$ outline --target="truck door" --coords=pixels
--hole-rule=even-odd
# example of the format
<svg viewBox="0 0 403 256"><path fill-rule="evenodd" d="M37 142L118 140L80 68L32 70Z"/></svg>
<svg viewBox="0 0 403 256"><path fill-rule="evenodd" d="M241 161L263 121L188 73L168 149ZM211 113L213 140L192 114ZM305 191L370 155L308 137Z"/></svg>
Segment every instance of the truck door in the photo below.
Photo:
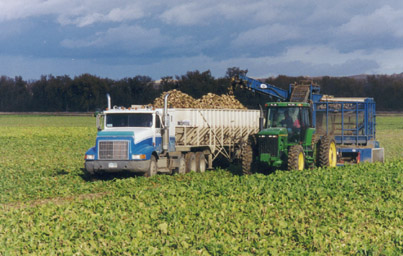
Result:
<svg viewBox="0 0 403 256"><path fill-rule="evenodd" d="M155 148L157 152L161 152L162 150L162 140L161 127L162 129L161 120L161 116L159 115L155 115L155 123L154 121L155 126L155 128L154 126L155 132L153 138L153 142L155 146Z"/></svg>

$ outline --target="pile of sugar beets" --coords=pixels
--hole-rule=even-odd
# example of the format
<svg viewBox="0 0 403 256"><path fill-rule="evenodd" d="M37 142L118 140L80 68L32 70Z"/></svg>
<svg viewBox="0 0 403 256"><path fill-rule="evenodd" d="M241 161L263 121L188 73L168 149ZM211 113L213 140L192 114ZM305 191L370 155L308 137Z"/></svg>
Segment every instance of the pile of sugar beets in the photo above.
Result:
<svg viewBox="0 0 403 256"><path fill-rule="evenodd" d="M168 108L189 108L212 109L248 109L240 103L233 95L226 95L224 94L220 96L212 93L208 93L198 100L194 98L189 95L178 90L170 90L172 91L165 92L158 98L155 99L152 105L157 108L162 108L164 105L164 98L167 93L171 94L168 99Z"/></svg>

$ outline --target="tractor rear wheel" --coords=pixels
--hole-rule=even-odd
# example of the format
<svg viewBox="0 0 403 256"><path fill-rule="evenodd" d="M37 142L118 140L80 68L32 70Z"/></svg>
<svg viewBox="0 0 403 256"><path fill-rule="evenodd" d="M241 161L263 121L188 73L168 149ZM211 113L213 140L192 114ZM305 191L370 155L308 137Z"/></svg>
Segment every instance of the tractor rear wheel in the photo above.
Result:
<svg viewBox="0 0 403 256"><path fill-rule="evenodd" d="M250 174L254 173L256 168L256 164L254 160L254 158L256 155L256 144L257 144L254 136L250 136L247 142L243 144L241 154L242 172L247 175Z"/></svg>
<svg viewBox="0 0 403 256"><path fill-rule="evenodd" d="M305 167L305 155L303 149L301 145L293 145L295 146L291 146L288 153L288 170L303 170Z"/></svg>
<svg viewBox="0 0 403 256"><path fill-rule="evenodd" d="M336 167L337 161L337 153L335 141L333 137L325 136L323 136L320 141L319 143L318 162L319 166L322 167L327 167L325 166L332 167Z"/></svg>

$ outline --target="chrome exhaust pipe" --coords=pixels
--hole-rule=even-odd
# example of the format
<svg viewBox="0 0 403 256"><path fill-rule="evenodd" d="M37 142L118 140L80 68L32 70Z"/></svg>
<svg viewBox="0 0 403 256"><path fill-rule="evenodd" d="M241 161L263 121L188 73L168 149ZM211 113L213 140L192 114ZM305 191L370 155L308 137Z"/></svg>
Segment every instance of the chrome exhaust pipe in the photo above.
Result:
<svg viewBox="0 0 403 256"><path fill-rule="evenodd" d="M163 140L163 149L164 151L168 151L169 147L169 129L170 123L169 123L168 106L168 101L169 93L167 93L164 97L164 101L163 120L164 124L162 140Z"/></svg>
<svg viewBox="0 0 403 256"><path fill-rule="evenodd" d="M112 109L111 108L111 98L109 93L106 94L107 98L108 110Z"/></svg>

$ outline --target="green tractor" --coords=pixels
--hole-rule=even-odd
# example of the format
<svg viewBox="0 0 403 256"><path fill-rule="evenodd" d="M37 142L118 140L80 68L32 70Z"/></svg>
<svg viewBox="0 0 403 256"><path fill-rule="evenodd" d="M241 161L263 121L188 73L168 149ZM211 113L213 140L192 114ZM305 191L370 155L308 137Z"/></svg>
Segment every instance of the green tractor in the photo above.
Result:
<svg viewBox="0 0 403 256"><path fill-rule="evenodd" d="M337 158L336 144L334 138L327 136L323 136L320 138L316 136L312 121L311 105L308 103L286 102L272 102L266 104L266 112L265 123L258 134L250 136L248 142L244 144L242 151L242 170L246 175L256 170L262 170L272 168L276 168L292 170L302 170L308 167L321 166L336 166Z"/></svg>
<svg viewBox="0 0 403 256"><path fill-rule="evenodd" d="M320 94L319 86L310 82L290 85L288 90L281 89L273 85L267 84L240 74L233 80L232 88L238 87L263 94L279 101L266 103L265 115L262 109L259 125L259 132L249 137L247 142L242 145L241 156L243 172L247 174L256 170L273 169L304 170L303 169L317 166L322 167L335 167L336 165L355 164L362 162L384 162L384 150L376 139L376 105L373 98L361 97L336 97Z"/></svg>

